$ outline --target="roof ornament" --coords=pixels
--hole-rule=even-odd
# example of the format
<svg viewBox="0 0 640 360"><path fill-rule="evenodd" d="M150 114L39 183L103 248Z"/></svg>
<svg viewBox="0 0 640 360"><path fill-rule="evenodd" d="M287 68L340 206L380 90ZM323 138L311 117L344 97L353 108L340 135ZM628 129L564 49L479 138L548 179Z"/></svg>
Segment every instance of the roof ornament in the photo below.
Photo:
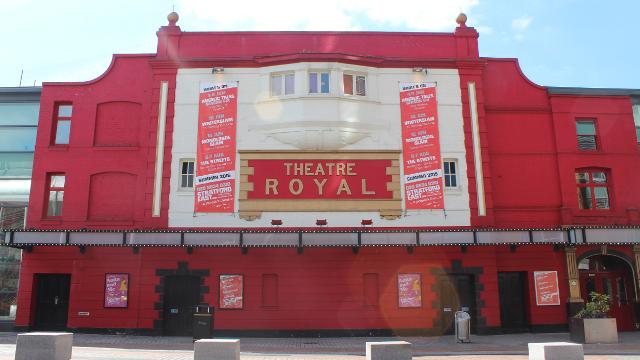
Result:
<svg viewBox="0 0 640 360"><path fill-rule="evenodd" d="M461 12L459 12L461 13L457 16L456 21L458 23L459 27L466 27L467 16L465 13Z"/></svg>
<svg viewBox="0 0 640 360"><path fill-rule="evenodd" d="M169 26L176 26L176 24L179 18L179 15L174 11L172 11L172 12L168 14L167 19L169 22Z"/></svg>

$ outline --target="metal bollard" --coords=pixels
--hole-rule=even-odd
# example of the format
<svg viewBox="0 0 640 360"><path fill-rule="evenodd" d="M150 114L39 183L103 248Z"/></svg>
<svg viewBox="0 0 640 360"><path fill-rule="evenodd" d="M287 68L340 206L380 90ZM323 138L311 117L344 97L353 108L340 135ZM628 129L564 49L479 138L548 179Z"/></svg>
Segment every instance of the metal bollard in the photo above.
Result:
<svg viewBox="0 0 640 360"><path fill-rule="evenodd" d="M466 342L470 342L470 323L471 319L470 315L466 312L462 311L458 311L454 314L455 330L455 334L456 342L460 342L462 343Z"/></svg>

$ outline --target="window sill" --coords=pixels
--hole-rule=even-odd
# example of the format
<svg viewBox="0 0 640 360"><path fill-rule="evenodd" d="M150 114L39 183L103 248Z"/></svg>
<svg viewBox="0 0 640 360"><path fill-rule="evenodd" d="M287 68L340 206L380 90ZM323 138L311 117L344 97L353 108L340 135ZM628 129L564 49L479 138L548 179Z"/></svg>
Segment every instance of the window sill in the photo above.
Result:
<svg viewBox="0 0 640 360"><path fill-rule="evenodd" d="M136 146L94 146L93 149L97 151L136 151L140 149L140 147Z"/></svg>
<svg viewBox="0 0 640 360"><path fill-rule="evenodd" d="M49 145L48 149L52 151L66 151L69 149L69 145Z"/></svg>
<svg viewBox="0 0 640 360"><path fill-rule="evenodd" d="M179 188L176 192L175 194L179 196L194 196L195 192L195 189L193 188Z"/></svg>
<svg viewBox="0 0 640 360"><path fill-rule="evenodd" d="M445 194L459 196L463 194L463 192L461 188L457 187L453 188L454 187L450 188L444 187L444 190Z"/></svg>

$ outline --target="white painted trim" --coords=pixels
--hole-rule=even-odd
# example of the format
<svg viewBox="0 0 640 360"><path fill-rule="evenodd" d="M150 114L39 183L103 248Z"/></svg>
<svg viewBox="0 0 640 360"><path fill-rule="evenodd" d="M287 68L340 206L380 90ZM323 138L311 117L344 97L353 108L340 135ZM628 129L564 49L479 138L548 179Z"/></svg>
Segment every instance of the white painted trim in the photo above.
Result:
<svg viewBox="0 0 640 360"><path fill-rule="evenodd" d="M480 139L480 135L478 118L477 105L475 82L469 82L468 85L470 109L472 128L473 149L477 196L478 208L478 216L486 216L486 209L484 185Z"/></svg>
<svg viewBox="0 0 640 360"><path fill-rule="evenodd" d="M158 112L157 140L156 145L155 170L154 179L153 200L152 217L160 217L161 203L162 179L163 169L164 153L165 137L166 117L168 93L168 81L162 81L160 85L159 114Z"/></svg>

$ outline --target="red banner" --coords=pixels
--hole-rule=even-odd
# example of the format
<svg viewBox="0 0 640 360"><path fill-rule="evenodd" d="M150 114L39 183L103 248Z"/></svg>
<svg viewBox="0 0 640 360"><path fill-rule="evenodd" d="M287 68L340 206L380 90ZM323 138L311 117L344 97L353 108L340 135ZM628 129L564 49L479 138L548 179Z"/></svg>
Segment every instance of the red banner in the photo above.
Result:
<svg viewBox="0 0 640 360"><path fill-rule="evenodd" d="M195 212L234 212L236 137L237 99L237 84L223 84L203 84L200 91L199 102L198 129L198 138L195 185Z"/></svg>
<svg viewBox="0 0 640 360"><path fill-rule="evenodd" d="M268 160L249 160L248 166L253 168L253 175L249 175L248 181L253 183L253 191L248 192L247 199L389 199L393 198L393 192L387 189L387 183L392 181L391 175L386 175L386 170L391 164L391 160L318 160L314 159L306 160Z"/></svg>
<svg viewBox="0 0 640 360"><path fill-rule="evenodd" d="M534 278L536 297L536 303L538 306L555 305L560 305L559 287L558 284L557 271L534 271Z"/></svg>
<svg viewBox="0 0 640 360"><path fill-rule="evenodd" d="M402 129L404 181L404 189L406 209L440 209L444 208L441 161L438 126L436 91L435 83L401 83L400 88L400 102Z"/></svg>
<svg viewBox="0 0 640 360"><path fill-rule="evenodd" d="M243 275L220 275L219 280L219 307L222 309L243 309Z"/></svg>

